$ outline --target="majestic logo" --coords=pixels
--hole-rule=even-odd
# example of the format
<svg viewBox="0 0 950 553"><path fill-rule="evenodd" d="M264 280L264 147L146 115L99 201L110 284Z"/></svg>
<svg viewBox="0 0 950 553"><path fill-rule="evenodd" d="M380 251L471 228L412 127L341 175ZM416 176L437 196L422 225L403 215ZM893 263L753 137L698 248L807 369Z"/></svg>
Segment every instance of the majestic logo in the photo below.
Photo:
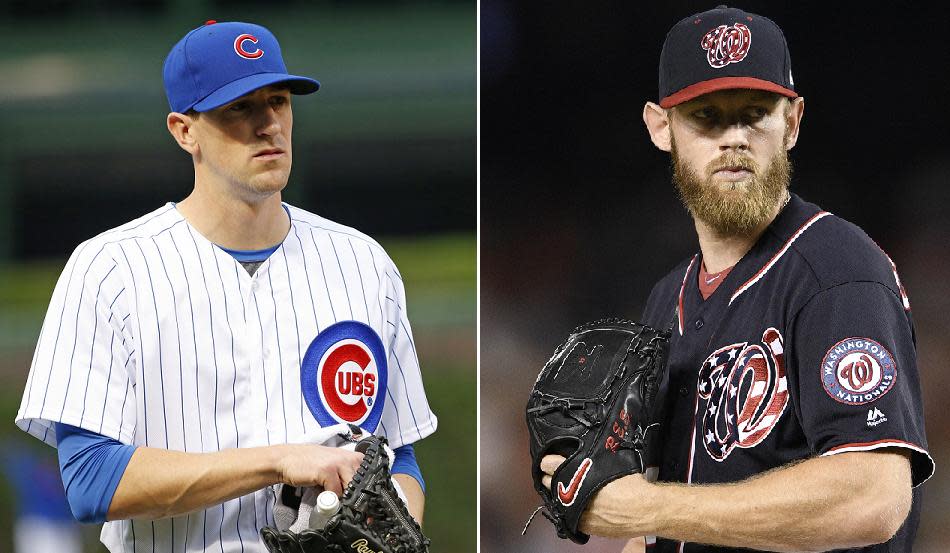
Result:
<svg viewBox="0 0 950 553"><path fill-rule="evenodd" d="M578 492L592 465L592 460L589 458L585 458L575 472L568 485L565 489L563 482L558 482L557 491L560 502L565 506L570 506L576 498Z"/></svg>
<svg viewBox="0 0 950 553"><path fill-rule="evenodd" d="M244 43L249 41L254 44L258 43L258 39L254 36L250 34L240 34L235 40L233 45L235 53L246 59L255 59L260 58L264 54L263 50L256 48L255 50L251 51L245 49Z"/></svg>
<svg viewBox="0 0 950 553"><path fill-rule="evenodd" d="M769 328L763 334L761 344L738 343L718 349L705 360L699 373L698 396L704 401L703 408L702 441L709 456L720 463L737 447L752 448L761 443L776 425L783 413L788 402L788 395L782 335L774 328Z"/></svg>
<svg viewBox="0 0 950 553"><path fill-rule="evenodd" d="M751 33L748 27L741 23L737 23L733 26L721 25L709 31L701 40L701 47L707 51L707 60L712 68L721 68L731 63L738 63L745 59L751 44Z"/></svg>
<svg viewBox="0 0 950 553"><path fill-rule="evenodd" d="M372 328L359 321L343 321L328 327L315 338L308 348L301 365L301 387L306 402L315 419L324 427L339 423L351 423L373 432L379 423L386 393L388 373L385 352L381 339Z"/></svg>
<svg viewBox="0 0 950 553"><path fill-rule="evenodd" d="M888 392L893 386L896 380L896 362L890 352L876 341L867 338L853 337L838 342L825 355L821 364L821 379L826 392L835 400L850 405L861 405L874 401Z"/></svg>
<svg viewBox="0 0 950 553"><path fill-rule="evenodd" d="M867 419L867 427L874 427L888 420L881 410L875 407L874 409L869 409Z"/></svg>

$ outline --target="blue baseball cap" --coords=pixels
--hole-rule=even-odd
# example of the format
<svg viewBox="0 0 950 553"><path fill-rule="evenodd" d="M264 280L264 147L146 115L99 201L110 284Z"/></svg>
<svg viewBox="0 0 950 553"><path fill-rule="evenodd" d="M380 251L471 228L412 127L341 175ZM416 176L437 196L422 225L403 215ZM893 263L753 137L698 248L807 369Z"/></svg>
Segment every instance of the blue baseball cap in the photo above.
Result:
<svg viewBox="0 0 950 553"><path fill-rule="evenodd" d="M314 79L288 74L276 37L267 29L259 25L241 22L218 22L211 20L188 33L171 49L165 60L163 70L164 86L171 110L180 114L192 109L199 112L207 111L221 106L259 88L278 83L286 83L293 94L309 94L317 91L321 84Z"/></svg>

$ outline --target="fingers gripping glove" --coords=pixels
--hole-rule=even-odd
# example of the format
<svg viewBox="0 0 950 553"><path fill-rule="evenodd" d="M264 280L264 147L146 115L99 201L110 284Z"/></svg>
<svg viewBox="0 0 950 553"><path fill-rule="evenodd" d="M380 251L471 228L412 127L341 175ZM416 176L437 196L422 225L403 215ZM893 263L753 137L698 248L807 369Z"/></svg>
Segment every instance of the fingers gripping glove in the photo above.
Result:
<svg viewBox="0 0 950 553"><path fill-rule="evenodd" d="M357 443L356 451L365 454L362 463L341 497L341 510L329 519L325 527L321 529L306 529L298 533L271 527L261 528L261 538L270 553L321 553L325 552L374 553L428 553L429 542L398 496L392 484L385 438L371 435Z"/></svg>
<svg viewBox="0 0 950 553"><path fill-rule="evenodd" d="M604 485L625 475L644 472L651 463L646 451L655 449L659 417L657 396L661 385L665 390L666 364L670 334L634 322L617 319L607 319L579 326L557 350L541 371L533 388L526 409L534 487L544 501L525 526L525 530L539 510L555 525L559 537L586 544L590 536L578 531L578 523L591 497ZM550 490L542 484L543 474L539 467L542 457L550 454L563 455L566 459L553 475Z"/></svg>

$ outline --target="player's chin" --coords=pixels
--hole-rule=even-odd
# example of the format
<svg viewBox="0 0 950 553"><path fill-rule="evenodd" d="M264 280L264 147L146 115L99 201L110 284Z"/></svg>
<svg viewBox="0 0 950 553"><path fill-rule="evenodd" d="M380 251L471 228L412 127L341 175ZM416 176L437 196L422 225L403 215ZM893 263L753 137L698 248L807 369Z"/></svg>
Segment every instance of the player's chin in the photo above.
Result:
<svg viewBox="0 0 950 553"><path fill-rule="evenodd" d="M283 171L272 171L256 175L249 183L249 187L254 191L262 195L270 195L274 193L282 191L287 185L289 176L289 172Z"/></svg>
<svg viewBox="0 0 950 553"><path fill-rule="evenodd" d="M750 174L741 179L731 178L719 178L715 175L710 177L708 181L713 189L719 194L724 195L740 195L746 193L753 183L755 178L754 174Z"/></svg>

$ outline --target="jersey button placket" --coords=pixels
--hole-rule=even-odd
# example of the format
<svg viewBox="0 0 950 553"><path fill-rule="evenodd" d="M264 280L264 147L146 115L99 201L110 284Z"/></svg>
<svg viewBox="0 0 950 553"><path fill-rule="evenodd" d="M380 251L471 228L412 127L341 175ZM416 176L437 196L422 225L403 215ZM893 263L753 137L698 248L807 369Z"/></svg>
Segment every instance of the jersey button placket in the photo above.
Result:
<svg viewBox="0 0 950 553"><path fill-rule="evenodd" d="M695 330L699 330L704 326L704 322L702 318L697 318L694 323Z"/></svg>
<svg viewBox="0 0 950 553"><path fill-rule="evenodd" d="M263 363L262 356L266 357L265 350L259 330L255 332L250 329L260 329L261 323L258 319L258 310L255 306L255 301L260 301L260 298L255 298L259 291L260 286L256 274L251 277L251 282L245 295L245 311L247 319L245 338L247 345L246 368L250 386L249 393L253 403L253 409L258 414L258 420L264 421L264 425L255 425L254 436L255 442L262 445L268 443L266 428L269 424L267 418L266 399L264 395L265 386L263 381L262 368Z"/></svg>

